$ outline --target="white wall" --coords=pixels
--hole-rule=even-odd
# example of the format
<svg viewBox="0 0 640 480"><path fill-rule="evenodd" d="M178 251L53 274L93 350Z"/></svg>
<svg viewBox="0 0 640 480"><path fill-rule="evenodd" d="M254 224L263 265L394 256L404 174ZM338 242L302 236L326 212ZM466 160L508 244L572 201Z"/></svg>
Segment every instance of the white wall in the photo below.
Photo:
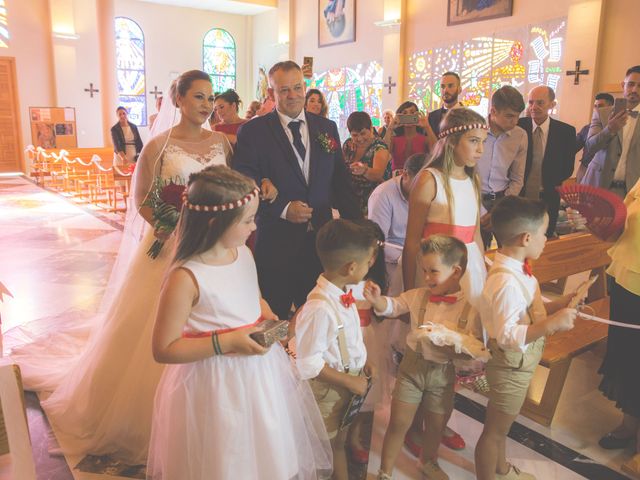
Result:
<svg viewBox="0 0 640 480"><path fill-rule="evenodd" d="M250 75L250 96L246 99L251 100L256 99L256 90L258 79L258 70L260 66L264 66L267 73L269 68L277 62L289 59L289 0L279 0L279 8L251 17L252 31L252 63Z"/></svg>
<svg viewBox="0 0 640 480"><path fill-rule="evenodd" d="M383 58L383 29L374 26L374 22L383 20L384 14L384 0L357 0L356 31L356 42L318 48L318 2L314 0L295 0L293 10L292 38L293 46L292 51L293 59L301 64L304 56L312 56L314 60L314 71L323 71L331 68L352 65L376 60L382 62Z"/></svg>
<svg viewBox="0 0 640 480"><path fill-rule="evenodd" d="M32 143L28 107L47 106L54 106L56 102L52 59L51 55L52 49L50 32L48 27L50 23L48 3L41 0L6 0L10 33L9 48L0 48L0 56L14 57L16 64L17 87L23 147Z"/></svg>
<svg viewBox="0 0 640 480"><path fill-rule="evenodd" d="M115 15L128 17L140 24L145 36L146 74L147 93L157 85L159 90L166 92L171 80L181 72L192 69L202 69L202 42L205 34L212 28L221 28L227 30L234 38L236 43L237 77L237 90L242 99L252 99L253 95L248 73L252 45L247 39L247 26L251 22L244 16L180 7L169 6L131 0L115 0ZM147 110L149 115L155 113L155 103L153 95L147 95ZM145 127L140 130L144 140L149 130ZM116 119L114 112L114 124Z"/></svg>

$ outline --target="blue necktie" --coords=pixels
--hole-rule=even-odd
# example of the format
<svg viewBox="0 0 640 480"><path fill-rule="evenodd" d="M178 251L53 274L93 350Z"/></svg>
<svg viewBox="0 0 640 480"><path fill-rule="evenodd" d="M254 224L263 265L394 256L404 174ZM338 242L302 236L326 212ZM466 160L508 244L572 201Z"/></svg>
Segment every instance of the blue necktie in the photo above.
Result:
<svg viewBox="0 0 640 480"><path fill-rule="evenodd" d="M305 160L306 154L306 149L303 143L300 130L302 122L300 121L292 121L287 124L292 133L293 139L293 144L301 158L302 162L306 161Z"/></svg>

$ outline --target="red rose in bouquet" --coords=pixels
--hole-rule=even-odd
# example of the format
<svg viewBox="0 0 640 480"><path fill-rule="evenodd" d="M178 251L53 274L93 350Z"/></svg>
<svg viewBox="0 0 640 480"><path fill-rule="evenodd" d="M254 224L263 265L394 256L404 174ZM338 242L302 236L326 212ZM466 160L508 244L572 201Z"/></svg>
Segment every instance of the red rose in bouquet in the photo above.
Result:
<svg viewBox="0 0 640 480"><path fill-rule="evenodd" d="M142 205L151 208L153 212L154 226L157 232L172 233L177 225L182 204L182 194L186 187L184 184L180 183L181 179L172 179L165 181L157 177L146 199ZM150 257L156 259L164 245L164 241L156 239L147 253Z"/></svg>

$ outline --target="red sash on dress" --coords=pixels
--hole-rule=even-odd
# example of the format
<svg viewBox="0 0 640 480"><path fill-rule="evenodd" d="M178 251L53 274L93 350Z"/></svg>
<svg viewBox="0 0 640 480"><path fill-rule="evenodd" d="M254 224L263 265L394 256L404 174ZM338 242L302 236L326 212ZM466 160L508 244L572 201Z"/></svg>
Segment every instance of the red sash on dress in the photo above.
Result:
<svg viewBox="0 0 640 480"><path fill-rule="evenodd" d="M432 235L437 234L442 234L452 236L462 241L463 243L468 244L473 242L476 228L476 226L463 226L441 223L433 223L431 222L426 224L423 231L423 238L427 238Z"/></svg>
<svg viewBox="0 0 640 480"><path fill-rule="evenodd" d="M367 308L369 309L358 309L358 312L360 320L360 326L363 327L368 327L371 323L372 316L371 312L371 308Z"/></svg>
<svg viewBox="0 0 640 480"><path fill-rule="evenodd" d="M248 328L259 325L264 319L261 315L256 321L250 324L243 325L239 327L220 329L214 331L204 332L183 332L182 337L185 338L199 338L210 337L214 332L218 334L228 333L234 331L243 329Z"/></svg>

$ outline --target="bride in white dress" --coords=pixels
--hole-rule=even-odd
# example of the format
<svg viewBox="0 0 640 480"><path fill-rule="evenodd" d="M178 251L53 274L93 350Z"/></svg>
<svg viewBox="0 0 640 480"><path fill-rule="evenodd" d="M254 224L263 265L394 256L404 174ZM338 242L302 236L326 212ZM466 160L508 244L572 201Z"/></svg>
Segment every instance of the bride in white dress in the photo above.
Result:
<svg viewBox="0 0 640 480"><path fill-rule="evenodd" d="M141 206L156 176L163 179L180 178L186 185L189 175L211 165L228 163L232 149L223 134L203 129L214 107L211 81L205 72L194 70L182 74L172 86L172 100L179 111L180 119L177 125L153 138L143 149L136 167L133 190L135 208L134 215L147 221L140 242L126 241L135 236L135 222L127 221L123 243L102 304L102 314L90 320L80 322L63 319L33 342L12 351L12 357L22 368L27 388L54 392L41 404L57 432L64 436L62 444L65 454L108 454L129 464L145 463L149 443L154 394L163 369L152 357L151 337L162 282L172 257L173 236L166 237L152 229L153 219L150 208ZM146 253L156 237L167 240L159 256L152 260ZM175 107L169 115L175 118Z"/></svg>

